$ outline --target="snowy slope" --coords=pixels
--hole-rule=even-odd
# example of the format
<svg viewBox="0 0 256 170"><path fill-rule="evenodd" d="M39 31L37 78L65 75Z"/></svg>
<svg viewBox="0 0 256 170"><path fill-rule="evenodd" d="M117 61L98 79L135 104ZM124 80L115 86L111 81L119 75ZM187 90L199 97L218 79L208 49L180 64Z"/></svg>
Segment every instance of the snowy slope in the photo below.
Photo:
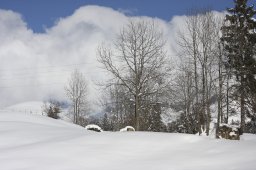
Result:
<svg viewBox="0 0 256 170"><path fill-rule="evenodd" d="M29 114L33 114L46 116L46 113L43 112L45 103L41 101L28 101L26 102L20 103L6 107L3 109L1 109L10 112L22 113ZM72 122L71 119L71 115L68 114L68 108L61 108L61 113L59 113L60 119L64 120L68 122ZM47 104L49 104L48 102Z"/></svg>
<svg viewBox="0 0 256 170"><path fill-rule="evenodd" d="M218 169L233 170L255 170L256 164L256 135L245 135L241 141L216 140L214 139L192 135L163 133L129 132L124 133L116 132L104 132L100 133L88 131L78 126L59 120L51 119L43 116L10 111L0 111L0 169L5 170L169 170L214 170Z"/></svg>
<svg viewBox="0 0 256 170"><path fill-rule="evenodd" d="M40 101L30 101L26 102L20 103L4 108L4 109L10 111L16 112L29 113L38 114L42 115L42 107L44 103Z"/></svg>

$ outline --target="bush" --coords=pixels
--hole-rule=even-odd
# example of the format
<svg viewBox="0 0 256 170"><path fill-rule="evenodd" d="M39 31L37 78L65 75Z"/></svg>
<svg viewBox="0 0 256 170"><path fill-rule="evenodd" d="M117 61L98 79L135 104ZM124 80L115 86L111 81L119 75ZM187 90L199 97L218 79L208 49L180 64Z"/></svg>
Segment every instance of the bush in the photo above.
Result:
<svg viewBox="0 0 256 170"><path fill-rule="evenodd" d="M55 119L59 119L59 114L61 111L60 104L59 102L54 100L50 100L49 102L44 103L43 108L43 112L46 113L47 116Z"/></svg>
<svg viewBox="0 0 256 170"><path fill-rule="evenodd" d="M219 128L218 137L226 139L235 140L240 140L240 128L237 127L237 126L225 124L221 124Z"/></svg>

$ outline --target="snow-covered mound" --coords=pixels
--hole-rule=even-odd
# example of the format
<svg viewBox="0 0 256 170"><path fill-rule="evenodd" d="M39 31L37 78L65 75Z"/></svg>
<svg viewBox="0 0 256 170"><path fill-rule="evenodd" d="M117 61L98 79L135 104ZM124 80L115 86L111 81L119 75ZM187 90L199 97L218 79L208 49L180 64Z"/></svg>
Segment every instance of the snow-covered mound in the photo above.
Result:
<svg viewBox="0 0 256 170"><path fill-rule="evenodd" d="M233 170L255 170L256 164L256 135L245 134L240 141L219 140L193 135L162 133L154 133L144 132L124 133L106 132L98 133L87 131L81 127L59 120L52 119L44 116L8 111L0 111L0 169L5 170L154 170L158 169L187 170L214 170L218 169Z"/></svg>
<svg viewBox="0 0 256 170"><path fill-rule="evenodd" d="M127 126L124 128L120 129L120 132L132 131L136 131L135 130L132 126Z"/></svg>
<svg viewBox="0 0 256 170"><path fill-rule="evenodd" d="M87 130L91 130L99 132L100 132L104 131L97 125L93 124L90 124L86 126L85 129Z"/></svg>

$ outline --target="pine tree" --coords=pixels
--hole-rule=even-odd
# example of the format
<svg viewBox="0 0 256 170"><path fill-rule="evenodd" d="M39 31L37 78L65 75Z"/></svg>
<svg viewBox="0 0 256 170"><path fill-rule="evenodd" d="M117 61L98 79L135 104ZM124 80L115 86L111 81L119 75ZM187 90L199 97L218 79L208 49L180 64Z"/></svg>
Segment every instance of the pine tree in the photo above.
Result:
<svg viewBox="0 0 256 170"><path fill-rule="evenodd" d="M161 120L161 104L159 103L157 103L152 106L153 107L151 115L151 123L150 130L156 132L160 132L162 130L163 124Z"/></svg>
<svg viewBox="0 0 256 170"><path fill-rule="evenodd" d="M111 127L107 113L105 113L102 121L102 127L104 131L110 131L111 129Z"/></svg>
<svg viewBox="0 0 256 170"><path fill-rule="evenodd" d="M253 18L256 12L253 8L254 6L247 6L247 0L234 0L235 6L236 7L228 9L229 14L227 14L225 20L225 24L222 28L222 40L227 58L227 65L235 77L238 83L236 85L237 98L240 99L241 115L241 133L243 133L245 125L245 115L247 111L247 107L250 102L248 101L255 97L255 75L256 71L255 50L256 24L256 20Z"/></svg>

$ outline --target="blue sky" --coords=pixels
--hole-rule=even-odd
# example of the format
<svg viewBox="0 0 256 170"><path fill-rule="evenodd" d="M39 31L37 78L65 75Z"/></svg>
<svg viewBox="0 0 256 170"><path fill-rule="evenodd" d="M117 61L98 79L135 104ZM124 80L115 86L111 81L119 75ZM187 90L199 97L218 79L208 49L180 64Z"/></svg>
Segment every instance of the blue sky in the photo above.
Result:
<svg viewBox="0 0 256 170"><path fill-rule="evenodd" d="M89 5L96 5L108 7L125 12L129 15L157 17L169 21L175 15L182 15L186 14L188 9L195 8L202 8L206 7L214 10L221 11L225 10L228 7L233 7L233 0L0 0L0 9L9 9L22 14L23 18L27 23L29 28L36 32L44 32L44 29L50 27L54 24L56 20L70 15L77 9L82 6Z"/></svg>

